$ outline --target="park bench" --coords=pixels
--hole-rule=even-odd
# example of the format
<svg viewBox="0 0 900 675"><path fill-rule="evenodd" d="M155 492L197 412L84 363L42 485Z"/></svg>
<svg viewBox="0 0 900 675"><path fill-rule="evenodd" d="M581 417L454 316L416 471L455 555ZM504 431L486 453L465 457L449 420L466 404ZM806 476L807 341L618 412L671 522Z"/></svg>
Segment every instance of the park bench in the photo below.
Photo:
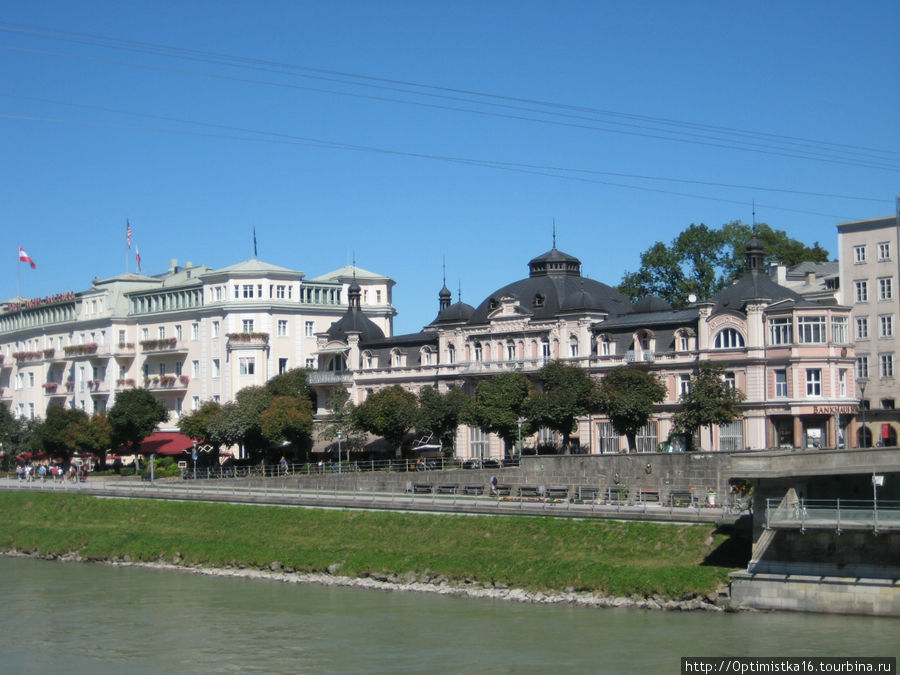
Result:
<svg viewBox="0 0 900 675"><path fill-rule="evenodd" d="M464 494L469 495L479 496L484 494L485 489L483 485L466 485L463 490Z"/></svg>
<svg viewBox="0 0 900 675"><path fill-rule="evenodd" d="M694 493L690 491L671 491L669 494L669 505L675 507L688 507L696 505L696 498Z"/></svg>
<svg viewBox="0 0 900 675"><path fill-rule="evenodd" d="M635 496L635 503L660 503L660 497L659 490L655 489L638 489Z"/></svg>
<svg viewBox="0 0 900 675"><path fill-rule="evenodd" d="M551 486L545 490L547 498L554 500L566 500L569 496L569 486Z"/></svg>
<svg viewBox="0 0 900 675"><path fill-rule="evenodd" d="M629 491L628 491L627 487L621 486L608 486L604 491L604 498L607 503L612 504L627 504Z"/></svg>
<svg viewBox="0 0 900 675"><path fill-rule="evenodd" d="M498 485L496 489L496 495L503 497L509 497L511 493L511 487L507 485Z"/></svg>
<svg viewBox="0 0 900 675"><path fill-rule="evenodd" d="M413 487L413 494L433 494L433 485L429 483L415 483Z"/></svg>
<svg viewBox="0 0 900 675"><path fill-rule="evenodd" d="M523 485L518 488L517 493L518 497L523 499L536 498L540 496L540 488L537 486L531 486Z"/></svg>
<svg viewBox="0 0 900 675"><path fill-rule="evenodd" d="M596 500L599 492L599 488L591 486L576 486L575 499L585 502L591 502Z"/></svg>
<svg viewBox="0 0 900 675"><path fill-rule="evenodd" d="M437 494L456 494L459 486L456 484L439 484L436 489Z"/></svg>

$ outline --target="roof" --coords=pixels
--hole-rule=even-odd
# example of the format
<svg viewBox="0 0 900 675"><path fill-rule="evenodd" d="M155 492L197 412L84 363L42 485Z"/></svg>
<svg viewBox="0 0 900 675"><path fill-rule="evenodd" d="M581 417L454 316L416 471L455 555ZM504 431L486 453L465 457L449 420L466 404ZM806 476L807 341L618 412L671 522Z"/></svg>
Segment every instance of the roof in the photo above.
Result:
<svg viewBox="0 0 900 675"><path fill-rule="evenodd" d="M259 259L250 259L222 268L206 272L200 276L212 276L226 275L235 276L254 276L258 275L279 276L288 276L298 278L303 278L305 273L258 260Z"/></svg>
<svg viewBox="0 0 900 675"><path fill-rule="evenodd" d="M369 271L354 265L349 265L331 272L311 279L311 281L321 281L336 282L334 281L348 282L354 279L365 281L383 281L393 285L393 280L386 276Z"/></svg>
<svg viewBox="0 0 900 675"><path fill-rule="evenodd" d="M193 439L177 432L155 432L143 440L140 446L140 452L147 455L153 453L158 455L173 456L177 456L187 452L193 448L194 443Z"/></svg>

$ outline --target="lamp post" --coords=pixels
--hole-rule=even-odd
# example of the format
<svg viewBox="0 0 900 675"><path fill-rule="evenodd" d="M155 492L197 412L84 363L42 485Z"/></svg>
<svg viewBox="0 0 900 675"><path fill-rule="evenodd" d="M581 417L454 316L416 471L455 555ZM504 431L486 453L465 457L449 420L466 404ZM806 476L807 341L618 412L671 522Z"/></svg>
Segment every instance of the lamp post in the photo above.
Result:
<svg viewBox="0 0 900 675"><path fill-rule="evenodd" d="M877 475L873 467L872 481L873 487L873 514L874 528L876 535L878 531L877 502L877 488L884 485L884 475Z"/></svg>
<svg viewBox="0 0 900 675"><path fill-rule="evenodd" d="M338 472L341 473L342 471L341 463L342 453L342 432L338 430L337 434L338 442Z"/></svg>
<svg viewBox="0 0 900 675"><path fill-rule="evenodd" d="M197 454L197 441L193 439L192 444L192 449L193 471L193 478L196 482L196 472L198 455Z"/></svg>
<svg viewBox="0 0 900 675"><path fill-rule="evenodd" d="M518 459L521 464L522 452L522 427L525 420L522 418L517 419L518 435Z"/></svg>
<svg viewBox="0 0 900 675"><path fill-rule="evenodd" d="M868 447L867 439L866 415L865 417L866 403L864 397L867 384L867 379L863 378L858 378L857 383L860 390L860 410L862 422L862 439L865 447Z"/></svg>

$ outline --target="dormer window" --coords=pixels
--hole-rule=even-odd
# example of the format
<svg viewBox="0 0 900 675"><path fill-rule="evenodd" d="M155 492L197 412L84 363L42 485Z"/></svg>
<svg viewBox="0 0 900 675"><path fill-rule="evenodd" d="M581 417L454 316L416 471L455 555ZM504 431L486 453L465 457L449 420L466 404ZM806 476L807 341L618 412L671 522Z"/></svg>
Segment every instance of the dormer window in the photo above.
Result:
<svg viewBox="0 0 900 675"><path fill-rule="evenodd" d="M744 347L744 340L742 335L734 328L726 328L718 333L715 338L714 345L714 349L731 349Z"/></svg>
<svg viewBox="0 0 900 675"><path fill-rule="evenodd" d="M495 298L491 298L488 303L488 306L489 310L494 310L498 307L498 303L496 299Z"/></svg>
<svg viewBox="0 0 900 675"><path fill-rule="evenodd" d="M545 295L539 293L534 296L533 303L533 307L538 308L544 307L545 303Z"/></svg>

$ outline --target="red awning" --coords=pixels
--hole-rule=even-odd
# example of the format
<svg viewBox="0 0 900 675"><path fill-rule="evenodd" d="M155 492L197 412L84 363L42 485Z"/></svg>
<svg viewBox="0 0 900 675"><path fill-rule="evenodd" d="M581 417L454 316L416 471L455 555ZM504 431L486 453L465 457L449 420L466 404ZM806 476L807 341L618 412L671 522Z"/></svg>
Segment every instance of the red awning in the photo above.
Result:
<svg viewBox="0 0 900 675"><path fill-rule="evenodd" d="M189 454L193 446L193 440L185 435L175 432L157 432L145 438L140 447L141 454L147 455L154 453L158 455L171 456L176 456L185 453Z"/></svg>

